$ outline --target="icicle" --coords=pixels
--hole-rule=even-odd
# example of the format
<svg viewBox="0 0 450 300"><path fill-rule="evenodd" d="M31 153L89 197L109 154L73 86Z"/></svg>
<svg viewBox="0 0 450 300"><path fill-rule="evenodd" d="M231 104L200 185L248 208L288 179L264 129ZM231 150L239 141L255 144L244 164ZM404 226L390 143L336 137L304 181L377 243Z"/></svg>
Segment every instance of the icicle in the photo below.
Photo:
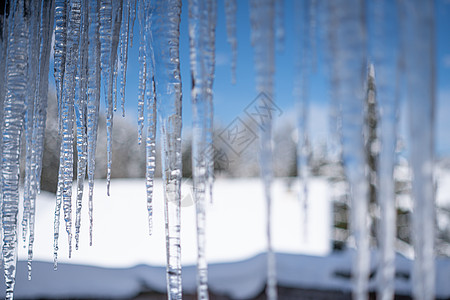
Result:
<svg viewBox="0 0 450 300"><path fill-rule="evenodd" d="M197 287L198 299L208 299L207 272L207 263L205 255L205 236L206 198L212 199L212 188L214 160L212 148L212 87L214 75L216 4L216 0L190 0L189 5L189 28L192 83L193 126L192 164L194 187L194 201L196 205L197 235L197 258Z"/></svg>
<svg viewBox="0 0 450 300"><path fill-rule="evenodd" d="M275 0L275 27L276 47L278 51L282 52L284 49L285 30L284 27L284 0Z"/></svg>
<svg viewBox="0 0 450 300"><path fill-rule="evenodd" d="M156 103L155 86L155 82L153 76L150 80L149 76L147 80L148 81L147 85L152 85L152 90L147 92L147 125L146 148L146 182L147 204L148 216L149 232L150 236L152 234L153 220L153 208L152 203L154 184L154 176L156 165Z"/></svg>
<svg viewBox="0 0 450 300"><path fill-rule="evenodd" d="M145 80L146 92L146 108L147 112L146 119L147 132L146 137L146 185L147 205L148 215L149 235L151 235L153 230L153 206L152 202L153 198L154 180L154 176L156 165L156 127L157 107L156 90L154 72L154 58L151 35L151 16L149 12L150 6L143 1L139 1L140 9L143 13L139 12L139 22L141 26L141 38L143 37L145 42L144 46L146 51L145 56L141 58L146 67L146 72L142 72L140 76L146 76Z"/></svg>
<svg viewBox="0 0 450 300"><path fill-rule="evenodd" d="M162 164L164 188L167 256L167 282L169 299L182 299L181 272L180 230L181 178L181 80L179 58L179 32L181 5L181 0L159 1L153 0L151 14L152 28L152 43L154 47L155 67L155 82L162 141Z"/></svg>
<svg viewBox="0 0 450 300"><path fill-rule="evenodd" d="M89 213L90 225L89 229L90 235L90 245L92 245L93 225L93 193L94 185L95 163L95 156L97 140L98 122L100 101L101 71L100 42L99 28L100 8L100 0L95 1L89 1L89 23L88 62L89 67L88 74L88 88L87 111L87 141L88 145L87 150L87 159L89 190Z"/></svg>
<svg viewBox="0 0 450 300"><path fill-rule="evenodd" d="M132 10L131 6L133 5L132 0L126 0L126 5L123 13L124 15L123 25L121 28L119 47L120 51L119 61L120 61L119 75L120 85L120 99L122 114L122 116L125 116L125 110L124 106L125 100L125 94L126 78L128 55L128 47L130 39L130 35L131 11Z"/></svg>
<svg viewBox="0 0 450 300"><path fill-rule="evenodd" d="M434 299L435 290L434 233L435 220L433 176L434 154L434 112L435 90L435 54L434 43L435 25L434 4L431 0L423 2L419 1L412 2L402 1L400 6L403 11L401 21L402 36L409 47L404 53L407 91L410 140L410 158L413 175L412 190L414 205L412 225L412 231L415 254L413 273L413 293L414 299Z"/></svg>
<svg viewBox="0 0 450 300"><path fill-rule="evenodd" d="M27 18L28 34L28 70L27 74L28 78L25 121L24 125L25 143L25 177L24 184L23 209L22 227L23 247L26 248L26 239L28 231L28 222L29 222L31 199L35 197L35 171L33 160L33 141L32 137L33 133L34 119L35 91L36 92L39 57L40 35L39 25L41 10L40 12L39 1L33 1L29 10L29 17Z"/></svg>
<svg viewBox="0 0 450 300"><path fill-rule="evenodd" d="M397 44L398 33L395 29L396 25L397 9L395 2L383 1L374 2L373 16L374 20L373 48L375 64L377 68L377 96L379 104L380 126L380 151L378 163L379 175L379 188L377 196L381 214L379 222L379 229L378 233L380 253L377 275L377 291L379 299L386 300L393 299L395 290L395 254L396 220L394 175L394 169L396 158L395 150L396 144L398 100L396 96L396 66L398 58L397 51Z"/></svg>
<svg viewBox="0 0 450 300"><path fill-rule="evenodd" d="M83 194L84 184L84 180L86 175L87 159L87 130L86 126L87 104L88 72L88 0L83 0L82 4L82 12L81 16L82 20L81 25L81 33L78 62L79 66L78 67L79 72L77 82L77 91L75 101L76 130L77 164L77 184L76 207L75 236L75 247L78 251L80 230L81 224L81 214Z"/></svg>
<svg viewBox="0 0 450 300"><path fill-rule="evenodd" d="M0 34L0 74L1 78L0 83L0 129L3 133L4 112L4 108L6 85L6 69L7 51L7 47L9 38L8 29L8 20L6 16L8 12L6 12L6 7L0 7L0 23L1 27ZM0 207L3 207L3 194L2 189L1 178L0 180ZM3 157L3 139L0 138L0 157ZM1 229L0 232L0 241L3 241L3 234ZM3 261L3 254L0 250L0 261ZM2 174L2 164L0 161L0 174ZM2 224L2 215L0 212L0 224Z"/></svg>
<svg viewBox="0 0 450 300"><path fill-rule="evenodd" d="M369 271L369 236L367 219L368 203L368 189L365 171L365 158L364 143L362 135L364 122L363 113L364 95L363 91L366 66L365 47L365 26L363 1L352 2L340 1L332 1L327 4L332 22L328 24L331 37L333 64L332 71L335 82L332 86L337 89L335 93L338 102L342 108L342 124L343 156L346 174L350 186L351 208L351 230L356 242L357 249L353 264L353 298L358 299L367 299ZM334 27L336 21L339 25Z"/></svg>
<svg viewBox="0 0 450 300"><path fill-rule="evenodd" d="M236 82L236 76L237 54L237 45L236 30L236 26L237 20L236 22L237 0L225 0L226 23L227 33L227 40L231 47L232 53L231 69L232 77L232 83L235 84Z"/></svg>
<svg viewBox="0 0 450 300"><path fill-rule="evenodd" d="M32 147L33 151L32 164L32 169L34 172L33 181L31 185L33 193L30 198L30 205L28 225L29 229L28 254L28 279L31 279L32 262L33 256L34 234L36 197L39 192L42 167L42 158L44 146L44 134L46 121L48 86L49 63L50 57L50 51L54 18L55 1L43 1L38 5L42 5L42 15L40 25L40 45L38 71L36 78L36 91L34 107L34 117L32 137Z"/></svg>
<svg viewBox="0 0 450 300"><path fill-rule="evenodd" d="M69 249L69 257L71 256L72 246L72 191L73 169L73 150L74 128L74 104L76 81L78 61L78 55L80 35L81 17L81 0L72 0L69 5L69 20L67 28L67 49L71 49L66 54L66 61L62 93L62 103L61 112L62 130L61 153L60 153L62 165L60 169L61 174L59 180L62 179L62 183L57 183L63 187L61 193L63 206L66 231L68 235Z"/></svg>
<svg viewBox="0 0 450 300"><path fill-rule="evenodd" d="M134 28L135 21L136 17L136 12L137 0L130 0L130 17L129 17L131 22L129 32L130 39L129 37L130 46L133 47Z"/></svg>
<svg viewBox="0 0 450 300"><path fill-rule="evenodd" d="M307 18L309 23L308 25L309 31L307 34L305 31L305 34L309 35L309 40L310 48L309 53L310 51L310 57L311 71L316 71L317 59L317 25L318 11L317 13L318 5L318 0L308 0L307 2L309 7L308 18Z"/></svg>
<svg viewBox="0 0 450 300"><path fill-rule="evenodd" d="M272 124L273 98L275 63L274 53L275 35L274 29L275 23L274 8L275 5L274 0L267 0L263 1L253 0L250 3L250 16L252 29L251 36L252 44L254 48L254 57L256 73L256 88L259 95L257 112L264 111L255 117L259 119L260 133L260 140L261 144L259 162L260 160L260 172L264 187L265 198L267 205L267 240L268 246L267 251L268 261L266 294L268 299L277 299L277 290L276 267L275 254L272 248L271 231L271 207L272 203L271 192L271 187L273 175L272 156Z"/></svg>
<svg viewBox="0 0 450 300"><path fill-rule="evenodd" d="M3 149L2 150L2 172L1 181L3 196L2 210L3 254L3 264L6 287L6 299L13 299L13 292L15 283L17 252L17 219L19 200L19 169L20 143L26 107L27 85L28 30L26 17L31 17L25 13L24 9L30 2L24 3L24 0L18 0L10 2L10 10L8 20L8 36L5 69L6 69L5 82L6 91L4 102L4 112L2 128Z"/></svg>
<svg viewBox="0 0 450 300"><path fill-rule="evenodd" d="M140 6L138 11L139 31L140 36L139 55L139 77L138 110L138 143L141 144L142 138L142 134L144 123L144 116L145 94L146 88L147 68L147 58L146 51L147 53L146 44L146 28L147 24L145 24L146 20L146 7L144 2L141 1L139 2Z"/></svg>
<svg viewBox="0 0 450 300"><path fill-rule="evenodd" d="M101 56L101 76L103 83L105 94L107 134L107 194L109 195L111 173L112 143L112 118L113 110L112 87L112 74L113 70L111 70L112 36L112 4L111 0L100 0L100 24L99 28L100 34Z"/></svg>
<svg viewBox="0 0 450 300"><path fill-rule="evenodd" d="M66 50L67 36L67 22L68 8L67 10L68 1L64 0L56 0L55 15L55 33L54 56L54 73L57 96L58 106L58 118L59 130L61 133L62 123L61 125L62 120L60 119L62 106L62 92L65 69Z"/></svg>
<svg viewBox="0 0 450 300"><path fill-rule="evenodd" d="M309 35L310 28L309 11L310 1L295 3L295 10L297 15L296 22L296 45L297 56L295 70L296 68L296 74L294 92L294 96L298 105L297 126L298 134L297 157L297 169L300 186L299 200L302 205L303 239L307 239L308 209L308 191L309 169L309 162L310 152L308 124L309 106L308 86L309 80L311 52L311 38Z"/></svg>
<svg viewBox="0 0 450 300"><path fill-rule="evenodd" d="M111 53L111 66L113 70L110 74L110 83L112 90L113 104L114 102L113 109L115 113L117 106L117 87L118 65L117 55L120 38L120 34L122 22L123 12L122 14L123 8L123 0L118 0L113 2L113 21L114 19L113 26L112 36ZM112 113L111 115L111 135L112 133ZM110 152L109 150L107 154L111 155L112 147ZM111 137L111 143L112 141L112 135ZM112 155L111 157L110 157L112 162Z"/></svg>

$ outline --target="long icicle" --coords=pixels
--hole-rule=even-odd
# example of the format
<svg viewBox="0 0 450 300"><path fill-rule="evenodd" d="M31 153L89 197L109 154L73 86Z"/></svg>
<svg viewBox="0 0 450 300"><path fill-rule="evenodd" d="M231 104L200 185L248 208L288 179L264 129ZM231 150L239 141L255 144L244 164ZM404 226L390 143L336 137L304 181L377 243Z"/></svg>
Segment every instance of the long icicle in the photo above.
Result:
<svg viewBox="0 0 450 300"><path fill-rule="evenodd" d="M106 115L107 147L107 195L110 196L110 187L112 163L112 138L113 118L113 114L115 110L117 99L117 53L119 42L120 29L122 21L123 0L118 0L112 2L112 17L113 19L111 31L111 46L109 55L109 69L110 67L109 77L105 78L107 81L106 100L107 98Z"/></svg>
<svg viewBox="0 0 450 300"><path fill-rule="evenodd" d="M84 181L86 176L87 158L87 126L86 122L87 108L88 69L88 0L82 0L82 15L80 43L79 52L77 90L75 101L76 131L77 164L77 182L76 205L75 234L75 249L78 250L79 244L79 239L81 224L81 213L84 185Z"/></svg>
<svg viewBox="0 0 450 300"><path fill-rule="evenodd" d="M74 103L78 62L78 56L80 35L81 17L81 0L72 0L69 4L68 23L67 30L67 49L71 49L66 54L66 62L62 94L62 107L61 111L62 129L61 154L63 166L60 167L62 183L62 202L63 206L66 231L68 235L69 249L69 257L71 257L72 245L72 192L73 170L73 151L74 129Z"/></svg>
<svg viewBox="0 0 450 300"><path fill-rule="evenodd" d="M364 94L363 90L366 71L365 37L364 1L358 1L350 3L345 1L331 1L328 5L329 12L332 19L338 22L339 26L332 26L334 22L330 22L328 30L333 32L329 34L334 37L334 42L332 55L333 59L333 72L336 81L335 85L337 98L342 110L342 139L343 159L350 188L351 208L351 228L357 247L352 267L353 281L353 298L358 299L367 299L369 270L369 240L368 223L366 218L368 210L368 188L365 171L366 161L362 134L364 126L363 105ZM352 45L351 50L347 48Z"/></svg>
<svg viewBox="0 0 450 300"><path fill-rule="evenodd" d="M47 114L48 80L50 55L50 51L54 18L55 2L52 0L50 1L41 1L42 9L42 13L40 31L41 40L40 45L39 69L36 79L37 84L34 108L34 120L32 137L33 141L32 147L34 151L33 157L34 183L33 182L34 195L30 198L29 227L28 256L28 279L31 279L34 240L35 213L36 205L36 197L40 190L40 183L42 168L42 158L44 150L44 137Z"/></svg>
<svg viewBox="0 0 450 300"><path fill-rule="evenodd" d="M190 0L189 5L189 31L192 83L192 89L191 94L193 110L193 125L192 164L194 187L194 200L196 207L197 237L197 289L198 299L208 299L207 272L207 263L205 254L206 232L206 198L212 199L212 185L214 166L212 142L212 87L214 75L214 67L216 8L217 4L215 0Z"/></svg>
<svg viewBox="0 0 450 300"><path fill-rule="evenodd" d="M139 55L138 59L139 63L139 72L138 95L138 112L137 116L138 132L138 144L141 144L142 138L142 133L144 125L144 117L145 95L147 80L146 81L147 75L148 63L149 54L147 54L148 45L146 45L146 39L150 39L147 36L147 27L151 26L147 24L146 15L147 5L145 1L139 1L138 17L139 27L140 42L139 47ZM148 51L150 54L150 49Z"/></svg>
<svg viewBox="0 0 450 300"><path fill-rule="evenodd" d="M6 287L6 299L13 299L13 293L15 284L17 253L17 219L19 200L19 171L20 143L25 113L26 105L25 101L27 92L27 67L28 29L26 25L26 14L24 10L25 5L24 0L18 0L16 1L11 1L8 22L8 42L6 58L6 81L5 79L6 90L4 102L4 117L2 126L3 130L2 173L2 183L1 181L3 195L2 212L2 221L3 243L2 251L3 255L3 264ZM25 4L30 5L29 1Z"/></svg>
<svg viewBox="0 0 450 300"><path fill-rule="evenodd" d="M296 49L297 55L295 68L296 72L294 91L295 102L298 107L297 122L298 137L297 152L297 170L300 186L299 199L302 206L301 210L302 216L303 239L307 240L308 224L308 191L309 169L310 146L309 141L308 119L309 113L308 82L308 78L310 70L311 52L310 19L309 13L312 0L295 3L296 19L296 34L297 38L296 43Z"/></svg>
<svg viewBox="0 0 450 300"><path fill-rule="evenodd" d="M396 160L397 128L398 102L396 95L396 65L398 58L397 48L398 44L397 40L398 36L397 27L397 8L396 3L385 0L374 2L373 16L374 22L373 45L373 55L377 73L377 97L379 105L380 125L380 150L378 164L379 180L378 185L379 189L377 194L381 217L379 221L378 234L380 253L377 276L377 292L379 299L384 300L393 299L395 291L395 254L396 220L395 192L394 179L394 169Z"/></svg>
<svg viewBox="0 0 450 300"><path fill-rule="evenodd" d="M145 52L145 59L140 57L140 58L145 66L144 71L140 76L146 76L144 88L147 87L146 92L146 125L147 129L146 138L146 189L147 203L148 219L149 235L151 235L153 230L153 201L154 179L156 164L156 143L157 109L157 104L155 80L154 57L151 35L151 15L149 12L150 6L144 1L140 1L139 5L142 6L143 14L138 16L143 19L139 21L142 27L140 31L144 31L141 35L145 40L145 44L143 45Z"/></svg>
<svg viewBox="0 0 450 300"><path fill-rule="evenodd" d="M87 160L89 191L89 200L88 204L89 208L89 233L90 244L92 247L93 235L93 194L94 186L95 164L95 156L97 141L98 124L100 100L101 74L100 39L99 29L100 7L100 0L96 0L92 1L89 1L89 32L88 65L90 66L88 72L88 88L87 111L87 141L88 145L87 150Z"/></svg>
<svg viewBox="0 0 450 300"><path fill-rule="evenodd" d="M125 116L125 95L126 77L128 58L128 48L130 40L130 32L131 16L133 1L131 0L125 0L126 2L125 8L123 12L123 24L121 28L119 47L120 52L119 59L119 71L118 76L119 80L120 104L121 104L122 116Z"/></svg>
<svg viewBox="0 0 450 300"><path fill-rule="evenodd" d="M112 86L110 90L110 85L112 85L112 80L110 80L112 70L111 65L112 32L112 0L100 0L100 21L99 26L101 53L101 76L103 84L106 111L107 133L107 194L109 195L109 185L111 173L111 150L112 142L111 137L113 105L112 92Z"/></svg>
<svg viewBox="0 0 450 300"><path fill-rule="evenodd" d="M434 115L435 93L435 52L434 45L435 19L434 2L430 1L402 1L400 7L403 11L403 16L400 20L401 24L402 35L407 45L412 45L405 52L405 68L408 101L409 131L411 146L410 158L413 176L412 193L414 207L412 225L412 232L415 255L413 270L413 299L434 299L435 289L434 230L435 223L433 171L434 165Z"/></svg>
<svg viewBox="0 0 450 300"><path fill-rule="evenodd" d="M259 160L261 176L264 188L264 192L267 208L267 225L266 229L267 237L267 280L266 295L269 300L277 299L277 282L275 254L272 247L271 225L272 207L271 187L273 178L272 153L272 120L273 114L275 59L274 55L275 49L275 18L274 14L275 6L274 0L267 0L263 1L253 0L250 3L250 16L252 28L251 35L252 44L254 49L254 58L256 74L256 89L258 93L256 116L260 130L260 155Z"/></svg>
<svg viewBox="0 0 450 300"><path fill-rule="evenodd" d="M181 79L179 57L179 45L181 4L180 0L161 1L153 0L151 13L152 35L152 43L154 47L155 69L155 82L162 141L162 167L164 187L167 258L167 286L169 299L182 299L181 273L180 225L181 186L181 128L182 124L181 113Z"/></svg>
<svg viewBox="0 0 450 300"><path fill-rule="evenodd" d="M34 198L36 194L35 187L35 176L33 158L34 154L33 147L33 138L32 140L34 121L34 115L35 95L37 84L37 77L39 61L40 31L40 16L41 12L40 8L39 1L33 1L31 4L29 18L27 18L28 36L28 70L27 74L28 78L25 121L24 125L25 145L25 178L24 183L23 206L22 228L23 246L26 247L26 240L28 232L28 227L30 214L31 198Z"/></svg>
<svg viewBox="0 0 450 300"><path fill-rule="evenodd" d="M58 109L58 116L59 132L61 132L62 124L61 125L62 120L60 119L62 106L62 90L64 78L65 68L66 51L67 35L67 24L68 8L67 10L68 1L64 0L56 0L55 15L55 33L54 56L54 75L57 95Z"/></svg>

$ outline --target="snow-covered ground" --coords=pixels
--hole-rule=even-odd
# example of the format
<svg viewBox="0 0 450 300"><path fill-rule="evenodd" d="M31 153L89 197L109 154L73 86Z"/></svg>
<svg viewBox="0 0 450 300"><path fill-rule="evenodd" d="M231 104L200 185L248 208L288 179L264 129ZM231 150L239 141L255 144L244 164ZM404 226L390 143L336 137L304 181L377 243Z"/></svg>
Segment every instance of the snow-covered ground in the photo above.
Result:
<svg viewBox="0 0 450 300"><path fill-rule="evenodd" d="M105 181L96 180L94 212L94 246L89 246L87 203L84 205L80 249L73 252L72 259L68 258L67 236L64 231L64 221L61 215L61 228L58 272L53 271L53 225L55 198L53 194L43 193L38 197L36 223L35 259L32 281L26 281L26 249L20 247L15 298L130 298L144 291L164 292L166 286L164 220L162 190L162 182L157 180L155 189L153 237L148 235L144 180L112 180L111 197L106 197ZM247 299L258 295L264 288L266 278L265 239L265 206L260 179L218 179L214 188L214 203L208 207L207 234L207 256L210 263L209 272L209 286L211 291L238 299ZM277 275L279 284L286 287L350 292L351 288L350 274L353 250L330 252L331 206L328 185L325 179L315 178L310 181L310 196L306 239L303 235L303 221L295 183L290 186L287 179L276 179L273 189L273 239L277 260ZM185 181L183 189L182 231L183 290L187 293L195 293L196 280L195 271L196 249L195 226L195 207L190 196L189 181ZM402 294L410 294L412 286L411 274L412 260L397 254L396 261L396 292ZM447 283L450 273L450 259L437 259L436 292L439 298L450 298L450 287ZM372 251L371 262L372 273L376 270L377 253ZM370 289L375 289L375 276L370 279ZM0 296L4 294L4 284L0 282ZM444 188L437 195L442 199Z"/></svg>
<svg viewBox="0 0 450 300"><path fill-rule="evenodd" d="M74 250L71 259L68 258L68 246L63 214L61 214L59 262L106 267L129 267L139 264L164 266L166 262L162 181L158 179L155 184L153 235L148 234L145 186L144 179L123 179L111 181L111 196L107 198L105 181L97 180L95 184L94 203L94 227L93 246L89 247L89 232L88 205L84 202L79 251ZM218 179L214 187L214 203L207 208L207 257L209 262L214 263L229 262L247 259L265 251L266 244L265 231L266 206L264 200L261 181L257 179ZM308 234L303 236L300 206L295 185L290 189L286 180L277 179L273 187L273 241L275 251L295 254L328 255L330 247L331 212L326 181L321 179L312 179L310 187L310 201L308 219ZM35 260L51 262L53 258L53 229L55 198L53 194L42 192L37 201L36 222L36 232L34 252ZM183 188L181 240L183 265L191 265L196 263L195 207L191 197L189 181L184 181ZM20 246L18 259L25 260L27 256L27 250Z"/></svg>

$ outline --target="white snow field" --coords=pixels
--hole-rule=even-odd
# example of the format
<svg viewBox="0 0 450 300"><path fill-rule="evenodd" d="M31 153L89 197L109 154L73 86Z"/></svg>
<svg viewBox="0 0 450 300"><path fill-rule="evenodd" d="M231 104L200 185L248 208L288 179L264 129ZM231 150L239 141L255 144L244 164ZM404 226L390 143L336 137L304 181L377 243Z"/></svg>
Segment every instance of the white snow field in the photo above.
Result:
<svg viewBox="0 0 450 300"><path fill-rule="evenodd" d="M143 264L165 266L166 261L165 248L164 213L162 180L155 181L153 233L150 237L148 231L145 186L145 179L121 179L112 181L110 198L106 196L106 182L98 180L95 183L94 198L94 223L93 246L89 247L89 223L87 201L87 188L83 210L79 251L73 250L71 259L68 258L68 244L63 215L61 210L59 249L58 262L120 268ZM257 179L219 179L214 186L214 203L207 208L207 256L210 263L229 262L246 259L265 251L266 243L265 235L266 217L266 209L261 181ZM277 252L292 253L303 253L317 255L327 255L330 250L330 207L327 186L323 180L313 179L311 183L311 197L307 241L302 241L301 209L295 188L290 190L284 180L277 180L273 187L274 204L273 211L273 231L274 247ZM53 261L53 229L55 202L55 195L42 192L37 201L34 259L42 261ZM196 237L195 208L190 192L191 184L187 179L183 182L182 219L182 264L187 265L196 264ZM19 260L27 260L27 250L19 246Z"/></svg>
<svg viewBox="0 0 450 300"><path fill-rule="evenodd" d="M153 235L148 236L145 184L143 179L122 179L112 181L111 196L107 198L105 181L97 180L95 184L94 207L94 246L89 246L89 223L86 202L83 208L80 249L72 252L72 259L68 258L67 236L65 232L63 214L61 214L59 265L57 272L53 270L53 227L55 196L44 192L37 198L36 231L32 281L27 281L26 259L27 251L20 240L15 298L129 298L146 291L164 292L166 288L164 218L162 191L162 180L157 180L155 185ZM241 299L249 298L258 294L263 290L266 278L265 239L265 206L260 179L217 179L214 188L214 203L208 207L207 224L207 255L209 263L209 284L211 292ZM348 292L351 288L350 273L352 250L332 254L330 246L331 208L328 192L328 185L325 179L313 178L310 183L310 194L307 235L303 236L300 205L297 196L297 186L295 182L290 188L287 179L276 179L273 188L273 241L277 257L277 275L279 284L288 287L344 291ZM185 181L183 187L182 234L183 290L188 293L196 293L196 270L195 208L190 196L189 181ZM410 259L397 255L396 293L410 294L411 288L410 272L412 265ZM450 297L450 287L446 282L450 275L450 261L440 259L437 263L437 297ZM376 263L376 253L372 253L372 270ZM0 285L0 296L5 294L3 281ZM375 280L371 279L369 287L374 288Z"/></svg>

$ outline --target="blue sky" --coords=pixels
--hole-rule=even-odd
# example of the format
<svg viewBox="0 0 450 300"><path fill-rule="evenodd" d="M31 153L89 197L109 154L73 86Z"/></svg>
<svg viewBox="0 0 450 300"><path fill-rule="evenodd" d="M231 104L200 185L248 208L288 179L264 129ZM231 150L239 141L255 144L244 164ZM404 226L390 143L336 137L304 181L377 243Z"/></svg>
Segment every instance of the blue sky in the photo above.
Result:
<svg viewBox="0 0 450 300"><path fill-rule="evenodd" d="M214 100L215 122L225 126L237 117L243 115L245 107L256 97L254 68L253 61L253 50L250 43L250 29L249 6L248 1L238 1L237 24L238 55L236 75L237 81L233 86L231 82L231 47L227 42L224 6L223 0L218 0L218 4L216 36L216 71L214 85ZM450 154L450 133L449 135L450 121L446 112L450 112L450 47L450 37L448 33L450 12L450 0L438 0L436 9L437 41L436 55L437 71L436 146L439 154ZM275 101L283 112L281 118L293 118L295 109L293 94L294 66L294 21L293 0L286 0L284 5L285 9L285 43L284 52L276 52ZM327 111L330 95L324 65L319 63L316 72L310 79L310 92L311 106L310 127L314 134L325 138L328 120ZM181 72L183 84L183 129L190 129L192 121L192 113L190 89L189 41L188 32L188 0L183 1L180 42L180 50ZM136 124L137 104L139 29L137 18L134 29L134 40L133 46L129 51L129 62L127 76L126 99L126 112L128 120ZM322 53L318 53L318 62L323 61ZM318 43L317 50L322 47Z"/></svg>

